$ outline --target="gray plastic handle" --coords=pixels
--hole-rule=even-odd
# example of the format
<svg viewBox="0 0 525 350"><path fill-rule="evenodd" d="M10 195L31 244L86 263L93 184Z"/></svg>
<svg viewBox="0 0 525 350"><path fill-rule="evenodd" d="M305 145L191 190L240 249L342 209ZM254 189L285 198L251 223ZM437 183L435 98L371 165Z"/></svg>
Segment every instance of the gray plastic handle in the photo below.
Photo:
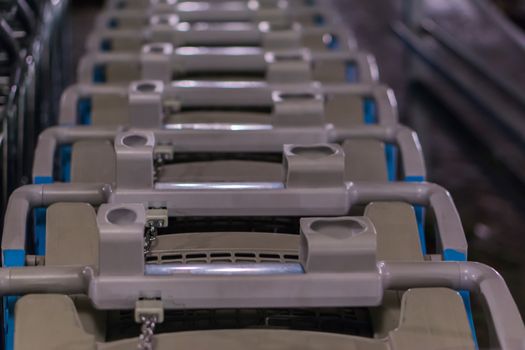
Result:
<svg viewBox="0 0 525 350"><path fill-rule="evenodd" d="M148 76L152 74L157 75L168 69L173 72L212 71L222 72L227 71L268 72L270 64L266 57L273 52L257 48L186 48L174 49L171 44L163 43L153 43L144 46L142 52L136 53L122 53L92 52L82 57L77 71L78 81L82 83L93 83L93 73L96 66L114 63L120 63L128 65L130 69L134 68L144 72L144 64L143 58L149 59L149 54L143 55L147 51L156 46L163 46L164 54L155 54L155 56L166 57L167 67L158 68L159 72L143 74L149 79L171 79L171 76ZM377 68L371 55L357 51L343 51L341 52L312 52L307 55L313 62L321 60L337 60L354 62L358 69L359 81L365 83L377 83ZM286 55L290 54L304 56L303 50L290 49L285 51ZM155 59L150 66L154 67ZM284 53L279 51L279 55Z"/></svg>
<svg viewBox="0 0 525 350"><path fill-rule="evenodd" d="M24 249L26 237L26 222L31 209L38 206L46 206L59 201L80 201L92 203L111 202L132 203L165 202L170 209L170 203L176 203L176 211L185 215L282 215L288 214L298 216L309 215L345 215L350 209L352 205L369 203L375 201L402 201L415 205L428 206L434 211L438 228L439 240L443 250L449 249L467 255L467 244L461 222L453 201L448 192L438 185L427 183L347 183L346 188L304 189L273 188L269 189L199 189L135 191L113 189L107 185L60 184L23 186L13 193L9 201L5 219L2 249ZM297 209L297 201L311 204ZM268 208L268 202L276 204ZM315 202L311 203L311 198L315 198Z"/></svg>
<svg viewBox="0 0 525 350"><path fill-rule="evenodd" d="M386 126L398 124L397 102L393 90L384 85L374 83L338 84L325 85L318 83L288 84L270 83L255 81L173 81L164 88L165 97L181 100L184 105L193 106L211 106L228 104L242 107L253 106L271 106L273 102L271 95L273 91L296 93L300 91L324 95L337 94L353 94L372 99L376 102L378 124Z"/></svg>
<svg viewBox="0 0 525 350"><path fill-rule="evenodd" d="M123 63L128 64L130 69L137 67L140 63L140 56L135 54L129 53L92 53L82 56L77 68L77 78L78 82L86 84L93 83L93 77L94 71L96 66L101 65L107 64L111 62L119 62Z"/></svg>
<svg viewBox="0 0 525 350"><path fill-rule="evenodd" d="M50 204L62 201L69 202L84 202L98 205L106 202L109 196L109 187L103 184L51 184L47 185L28 185L20 187L12 193L9 199L5 215L2 240L2 251L9 250L25 250L26 246L27 221L31 210L36 207L49 206ZM2 262L5 256L2 253Z"/></svg>
<svg viewBox="0 0 525 350"><path fill-rule="evenodd" d="M346 139L361 138L373 138L383 141L397 144L401 152L403 163L403 170L405 177L412 176L418 179L424 179L426 175L426 170L420 144L416 133L410 129L400 125L393 127L385 127L378 125L365 125L345 130L310 128L276 128L260 130L250 130L246 132L239 130L152 130L157 140L164 142L175 141L182 150L190 148L196 151L219 152L228 150L233 151L243 150L247 152L258 150L263 151L282 151L282 145L290 142L299 143L321 143L340 142ZM35 158L33 166L33 177L40 176L45 176L49 177L53 175L53 160L58 145L88 139L96 139L113 140L117 132L123 128L79 126L80 127L51 127L40 134L35 153ZM216 136L216 143L207 142L211 135Z"/></svg>
<svg viewBox="0 0 525 350"><path fill-rule="evenodd" d="M128 95L128 89L129 88L117 85L110 85L102 84L104 85L86 84L74 84L66 88L62 94L60 101L59 125L68 126L73 126L78 124L78 102L83 98L89 98L95 95L111 95L125 97Z"/></svg>
<svg viewBox="0 0 525 350"><path fill-rule="evenodd" d="M394 183L373 184L361 183L355 183L350 188L351 192L352 204L362 204L377 201L402 201L417 205L425 206L433 211L438 229L438 237L440 245L443 251L450 249L467 256L468 246L460 217L453 200L447 190L440 186L435 184L426 182L418 183L409 183L398 182Z"/></svg>
<svg viewBox="0 0 525 350"><path fill-rule="evenodd" d="M386 142L395 144L399 147L402 158L403 174L405 178L426 179L426 168L420 143L416 132L406 126L400 125L389 127L385 127L378 125L364 125L364 126L348 129L334 129L329 140L333 142L338 142L346 139L357 138L374 138Z"/></svg>
<svg viewBox="0 0 525 350"><path fill-rule="evenodd" d="M176 47L185 46L207 46L212 42L217 45L230 46L264 46L263 38L264 34L259 28L257 23L232 23L228 24L214 24L212 28L191 28L188 30L179 30L176 26L159 28L151 27L128 29L110 29L102 28L93 30L86 40L86 52L100 52L102 45L105 41L130 40L136 40L137 44L145 42L156 42L160 41L169 42Z"/></svg>
<svg viewBox="0 0 525 350"><path fill-rule="evenodd" d="M109 128L99 127L95 128L87 126L77 126L75 127L52 127L45 130L40 134L35 150L35 154L32 172L34 178L41 177L52 178L53 174L53 169L54 159L58 146L61 144L73 143L78 140L86 139L97 140L113 140L116 134L121 128L107 127Z"/></svg>
<svg viewBox="0 0 525 350"><path fill-rule="evenodd" d="M358 80L363 83L377 83L379 80L379 70L374 56L368 53L360 52L355 56L354 60L356 64L358 71Z"/></svg>
<svg viewBox="0 0 525 350"><path fill-rule="evenodd" d="M397 103L393 91L384 85L374 84L344 84L323 86L317 83L297 84L269 84L264 82L252 81L233 82L229 81L178 81L169 83L164 89L163 98L172 98L180 101L185 106L196 106L233 105L241 107L271 107L273 104L272 91L291 92L300 92L317 93L325 95L336 94L352 94L359 95L365 98L372 98L376 103L378 124L383 126L394 125L398 123ZM79 100L83 98L91 98L98 95L109 95L127 98L130 88L119 85L76 84L67 88L62 95L60 106L59 124L71 126L77 124L77 108ZM129 84L138 86L139 84L152 81L136 81Z"/></svg>
<svg viewBox="0 0 525 350"><path fill-rule="evenodd" d="M268 20L282 22L286 19L286 13L279 9L265 9L260 11L249 9L244 3L234 3L235 8L221 6L221 2L215 3L211 0L211 8L207 9L196 9L193 11L186 11L179 7L171 8L162 7L142 9L107 10L100 13L95 20L95 29L101 29L108 28L109 21L116 19L143 19L147 23L149 18L154 15L164 14L175 15L179 17L181 22L193 22L197 21L201 22L220 21L235 22L258 21L259 18L263 17ZM313 15L316 11L309 10Z"/></svg>
<svg viewBox="0 0 525 350"><path fill-rule="evenodd" d="M108 29L108 22L113 19L144 19L147 27L149 18L156 15L176 15L180 22L250 22L255 23L263 21L275 24L288 24L296 18L308 15L314 16L319 14L326 18L329 23L337 23L337 16L334 16L334 12L327 6L294 7L289 9L273 8L268 8L250 9L245 2L231 2L227 4L215 1L209 1L207 6L203 8L195 8L194 6L188 11L183 3L176 5L160 5L139 9L107 9L99 14L95 21L95 30Z"/></svg>
<svg viewBox="0 0 525 350"><path fill-rule="evenodd" d="M175 7L176 4L180 4L192 0L171 0L171 2L167 1L153 1L149 0L143 1L137 1L129 0L125 1L119 0L110 0L105 3L105 10L122 10L122 3L126 4L125 8L130 9L141 9L154 8L160 11L171 10ZM285 4L289 7L300 10L304 8L315 8L319 5L313 4L309 4L302 0L286 0ZM276 8L279 4L279 0L259 0L258 3L263 8ZM214 0L207 0L212 2ZM326 1L322 2L326 4Z"/></svg>
<svg viewBox="0 0 525 350"><path fill-rule="evenodd" d="M525 349L525 326L516 304L504 280L498 272L489 266L474 262L445 262L411 263L389 263L383 262L380 267L385 289L398 289L434 287L446 287L458 290L468 290L481 296L488 307L490 317L501 349Z"/></svg>
<svg viewBox="0 0 525 350"><path fill-rule="evenodd" d="M133 295L147 295L146 290L155 290L157 296L162 295L164 307L173 309L198 307L207 309L231 307L296 307L342 306L376 306L376 300L372 298L364 300L354 293L356 281L362 282L362 287L373 288L375 279L379 281L378 290L370 293L378 296L377 304L381 302L383 290L404 290L412 288L444 287L459 290L468 290L482 297L488 307L488 316L492 321L500 348L504 350L525 350L525 327L515 302L503 278L491 267L476 262L390 262L382 261L377 264L377 272L363 276L363 272L353 273L298 273L300 265L289 274L282 274L279 264L275 264L275 274L246 275L246 270L253 268L247 264L239 266L233 263L227 273L228 277L218 275L216 269L210 274L177 274L169 276L109 276L99 279L90 267L33 267L0 269L0 295L10 295L40 293L88 294L97 307L99 302L106 302L105 308L133 308L136 300ZM105 293L110 293L112 298L106 299ZM266 286L272 286L271 293Z"/></svg>

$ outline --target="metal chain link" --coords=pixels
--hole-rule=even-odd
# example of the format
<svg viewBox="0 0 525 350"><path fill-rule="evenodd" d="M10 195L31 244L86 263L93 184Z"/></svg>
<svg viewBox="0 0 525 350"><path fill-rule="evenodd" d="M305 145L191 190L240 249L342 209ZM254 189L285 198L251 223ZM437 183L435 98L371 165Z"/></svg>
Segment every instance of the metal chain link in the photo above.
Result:
<svg viewBox="0 0 525 350"><path fill-rule="evenodd" d="M153 173L154 181L158 181L159 177L160 169L169 159L170 157L171 156L165 153L156 153L155 155L154 153L153 165L154 165L153 169Z"/></svg>
<svg viewBox="0 0 525 350"><path fill-rule="evenodd" d="M153 350L153 341L154 333L157 321L157 316L153 315L143 315L140 317L141 323L141 335L139 336L138 347L139 350Z"/></svg>
<svg viewBox="0 0 525 350"><path fill-rule="evenodd" d="M162 157L163 156L159 154L154 156L154 160L153 175L154 181L158 181L160 168L164 163L164 158Z"/></svg>
<svg viewBox="0 0 525 350"><path fill-rule="evenodd" d="M146 229L144 241L144 254L147 255L151 253L152 247L154 242L156 241L158 233L157 228L153 225L155 224L149 224L149 225Z"/></svg>

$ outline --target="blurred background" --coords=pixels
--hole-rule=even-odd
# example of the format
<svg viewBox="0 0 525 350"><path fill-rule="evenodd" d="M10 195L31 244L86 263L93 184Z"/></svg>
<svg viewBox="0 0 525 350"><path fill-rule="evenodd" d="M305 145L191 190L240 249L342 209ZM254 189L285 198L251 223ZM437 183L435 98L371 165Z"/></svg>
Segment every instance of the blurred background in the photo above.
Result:
<svg viewBox="0 0 525 350"><path fill-rule="evenodd" d="M419 135L426 159L430 181L441 184L450 191L458 207L469 242L469 259L487 263L500 271L506 280L523 314L525 314L525 160L525 31L525 1L407 0L390 1L372 0L367 1L339 0L338 4L347 24L354 32L361 47L368 50L376 56L382 80L394 88L399 103L401 120L415 129Z"/></svg>
<svg viewBox="0 0 525 350"><path fill-rule="evenodd" d="M394 88L399 104L402 119L419 133L429 169L429 178L449 189L458 205L470 243L470 258L490 263L504 274L525 312L524 276L525 220L524 210L525 158L524 148L525 142L525 34L522 30L525 6L523 1L496 1L432 0L422 1L339 1L339 5L362 47L371 51L376 56L382 79Z"/></svg>

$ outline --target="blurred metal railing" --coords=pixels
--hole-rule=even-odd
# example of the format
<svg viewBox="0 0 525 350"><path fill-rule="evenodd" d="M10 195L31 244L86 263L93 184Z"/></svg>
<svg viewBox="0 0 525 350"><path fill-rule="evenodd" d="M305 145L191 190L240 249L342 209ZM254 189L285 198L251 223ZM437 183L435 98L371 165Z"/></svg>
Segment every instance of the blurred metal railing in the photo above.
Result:
<svg viewBox="0 0 525 350"><path fill-rule="evenodd" d="M67 64L68 55L63 54L67 44L65 38L65 17L69 0L1 0L0 5L0 204L2 213L9 193L15 188L28 181L32 162L32 152L36 137L41 130L54 123L60 94L69 79L66 75L69 70L64 68Z"/></svg>

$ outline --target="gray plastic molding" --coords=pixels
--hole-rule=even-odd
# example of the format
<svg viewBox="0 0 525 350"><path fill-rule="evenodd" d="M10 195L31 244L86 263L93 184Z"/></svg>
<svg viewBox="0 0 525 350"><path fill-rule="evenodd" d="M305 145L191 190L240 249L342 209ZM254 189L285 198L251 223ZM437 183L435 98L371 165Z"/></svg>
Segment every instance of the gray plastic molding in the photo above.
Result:
<svg viewBox="0 0 525 350"><path fill-rule="evenodd" d="M61 201L70 202L84 202L96 205L104 203L107 199L111 188L103 184L53 184L51 185L28 185L20 187L12 193L9 199L9 204L6 210L3 231L5 235L2 239L2 250L13 249L20 249L25 250L26 244L27 221L30 213L33 208L45 206ZM4 257L2 254L2 262Z"/></svg>
<svg viewBox="0 0 525 350"><path fill-rule="evenodd" d="M183 23L206 22L249 22L253 23L266 22L272 25L284 26L296 22L306 25L313 25L313 18L317 15L323 16L327 22L337 22L339 17L333 15L337 13L329 6L300 6L280 8L273 6L254 8L246 2L240 1L227 3L219 1L202 2L200 7L193 4L160 4L138 9L106 9L96 17L94 29L106 29L111 21L119 21L120 27L131 28L142 27L149 24L170 25ZM169 22L161 21L151 18L157 16L164 18L177 18Z"/></svg>
<svg viewBox="0 0 525 350"><path fill-rule="evenodd" d="M79 83L92 83L95 67L107 65L116 65L125 66L129 75L128 83L138 76L146 80L162 80L166 82L171 81L173 76L199 72L214 73L235 72L264 75L268 82L283 83L303 83L313 81L312 65L322 63L341 63L353 62L357 68L360 82L365 83L373 82L376 77L373 60L369 54L358 51L326 52L313 52L309 50L300 48L300 43L287 45L285 50L271 51L255 47L185 47L177 48L173 43L163 42L155 42L143 46L141 53L119 53L93 52L83 56L78 67L77 76Z"/></svg>
<svg viewBox="0 0 525 350"><path fill-rule="evenodd" d="M297 42L307 37L317 37L328 31L332 27L321 28L292 26L292 29L285 29L262 27L258 24L242 23L210 23L205 26L191 26L186 23L177 25L163 25L153 24L145 28L121 29L98 29L89 35L86 42L86 52L100 52L104 43L122 41L116 48L115 52L139 52L141 43L165 42L172 43L175 47L188 46L208 46L212 43L224 46L246 46L263 47L267 49L277 49L290 48L283 44L289 44L293 47L298 47ZM332 33L342 44L340 50L357 50L354 38L347 34L346 30L341 27L336 27L337 33ZM151 20L164 21L157 16L153 16Z"/></svg>
<svg viewBox="0 0 525 350"><path fill-rule="evenodd" d="M281 152L284 144L314 144L337 143L349 139L374 139L397 145L400 150L404 177L412 177L425 178L426 174L425 166L421 148L417 135L413 130L401 125L390 126L372 125L357 126L349 129L336 129L329 123L320 127L312 127L306 126L290 128L286 127L275 127L259 130L216 130L186 129L178 130L158 129L148 130L144 129L128 130L128 137L134 134L138 137L153 138L153 145L160 144L164 145L169 144L180 150L196 152ZM83 140L105 140L114 141L122 128L78 126L79 127L54 127L46 129L39 137L33 167L33 177L53 177L53 164L58 145L69 144Z"/></svg>
<svg viewBox="0 0 525 350"><path fill-rule="evenodd" d="M467 290L482 297L490 312L490 317L501 349L525 349L525 329L521 315L504 280L498 272L491 267L480 263L470 262L408 263L388 263L384 262L379 264L380 273L383 277L383 284L386 289L406 290L408 283L413 288L435 287L435 283L443 283L441 286L459 290Z"/></svg>
<svg viewBox="0 0 525 350"><path fill-rule="evenodd" d="M175 5L185 2L193 2L193 0L148 0L144 1L130 0L110 0L105 2L105 8L115 10L124 8L127 9L141 9L155 7L164 7L171 8ZM309 5L306 0L288 0L284 1L274 0L258 0L257 2L260 7L264 8L287 7L285 8L296 7L311 7L314 5ZM223 1L227 0L215 0L215 2ZM329 3L325 0L323 0L324 4Z"/></svg>
<svg viewBox="0 0 525 350"><path fill-rule="evenodd" d="M506 350L525 349L525 327L516 305L502 277L493 269L485 265L473 262L438 262L408 263L379 261L375 271L314 272L262 274L243 274L243 267L249 271L250 267L233 265L226 275L215 272L208 274L202 272L159 276L138 275L119 276L98 274L90 267L35 267L0 269L0 295L15 295L35 293L87 294L98 309L133 309L138 298L160 298L165 309L265 307L299 307L376 306L380 304L384 290L402 290L421 287L445 287L457 290L468 290L482 297L487 305L500 348ZM280 264L274 264L277 271Z"/></svg>
<svg viewBox="0 0 525 350"><path fill-rule="evenodd" d="M470 262L403 262L377 261L376 253L377 235L372 222L366 217L307 218L301 220L299 263L275 264L168 264L160 268L146 264L143 253L143 235L146 222L146 208L140 204L112 204L101 204L97 214L97 221L100 237L98 266L30 267L0 269L0 294L4 296L36 293L87 294L94 306L100 310L134 309L138 299L159 299L165 309L190 309L286 307L335 307L339 306L370 307L381 305L385 290L405 290L411 288L442 287L470 291L482 297L488 307L489 314L501 349L523 349L525 345L525 328L517 307L502 277L494 270L486 265ZM39 195L46 199L51 187L28 186L17 196L28 201L38 201ZM417 199L423 202L422 194L429 191L439 195L444 191L431 183L418 185ZM107 190L95 191L84 188L96 200L111 193ZM59 191L53 191L53 199L60 200ZM449 213L438 213L438 217L449 217Z"/></svg>
<svg viewBox="0 0 525 350"><path fill-rule="evenodd" d="M179 106L179 108L199 106L234 106L239 108L256 107L265 107L274 110L273 114L277 113L275 95L280 96L284 94L292 97L304 95L309 96L321 95L325 99L338 94L353 95L374 100L377 110L378 125L393 125L398 123L397 103L393 91L384 85L360 83L356 84L322 85L318 83L294 84L270 84L262 82L206 81L181 81L165 84L161 81L151 80L144 80L131 82L129 87L114 85L78 84L70 86L62 95L60 107L59 124L64 125L75 125L78 118L77 114L78 104L81 99L90 99L100 96L111 97L128 100L128 104L121 106L123 112L130 115L130 124L133 125L132 113L145 124L144 117L141 113L148 111L147 117L153 127L161 127L164 119L166 104L170 103ZM298 105L303 103L305 99L296 99L291 102ZM277 119L279 115L274 115L271 120ZM184 125L186 129L192 125Z"/></svg>
<svg viewBox="0 0 525 350"><path fill-rule="evenodd" d="M304 186L304 182L301 181L290 187L276 188L232 188L228 187L160 190L153 188L121 188L105 185L59 184L23 186L14 192L9 201L6 213L2 241L2 250L18 249L26 249L26 223L32 208L49 205L59 202L87 202L96 205L103 203L140 203L144 208L155 207L167 208L169 216L310 216L319 215L328 216L347 215L354 205L365 204L375 201L400 201L415 205L425 206L434 212L438 231L438 246L442 251L450 249L466 255L467 251L467 244L459 215L452 199L447 191L438 185L427 183L347 183L341 182L339 186L333 182L323 183L313 187ZM302 203L299 208L296 203Z"/></svg>

